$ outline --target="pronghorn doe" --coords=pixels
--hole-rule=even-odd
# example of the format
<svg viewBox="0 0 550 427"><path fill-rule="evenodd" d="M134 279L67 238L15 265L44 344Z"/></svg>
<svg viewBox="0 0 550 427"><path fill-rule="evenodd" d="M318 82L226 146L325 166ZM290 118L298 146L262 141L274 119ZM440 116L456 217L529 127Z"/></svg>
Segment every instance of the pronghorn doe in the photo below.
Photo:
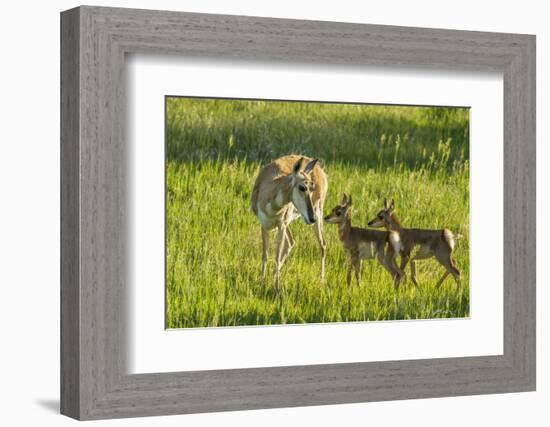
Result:
<svg viewBox="0 0 550 427"><path fill-rule="evenodd" d="M401 270L405 269L407 263L410 260L411 275L414 285L418 287L418 282L416 276L416 269L415 260L425 259L433 257L446 269L446 271L435 286L439 288L448 275L452 274L456 281L457 285L460 285L460 272L456 267L452 259L452 254L455 244L455 237L451 231L447 229L441 229L437 230L429 229L425 229L403 228L394 211L395 206L393 198L389 207L385 198L384 203L384 209L380 211L374 219L367 224L371 227L384 227L389 231L394 231L399 233L401 242Z"/></svg>
<svg viewBox="0 0 550 427"><path fill-rule="evenodd" d="M334 208L329 215L323 219L328 223L339 225L339 237L350 260L350 266L348 271L347 280L348 288L351 284L353 271L355 271L356 280L359 286L361 278L361 261L364 259L371 259L376 258L380 263L390 274L394 281L394 286L397 288L404 273L396 264L395 260L400 250L400 241L398 233L391 231L386 231L370 230L351 226L352 197L344 194L341 203Z"/></svg>
<svg viewBox="0 0 550 427"><path fill-rule="evenodd" d="M328 185L326 174L318 164L316 159L295 155L288 155L279 158L262 168L259 173L252 192L251 203L252 210L257 216L261 224L263 251L261 269L262 280L265 279L269 247L269 232L277 227L276 270L276 289L279 290L280 282L280 271L295 242L289 227L290 222L301 216L306 224L312 224L320 247L321 257L321 279L324 278L326 250L326 244L323 234L321 219Z"/></svg>

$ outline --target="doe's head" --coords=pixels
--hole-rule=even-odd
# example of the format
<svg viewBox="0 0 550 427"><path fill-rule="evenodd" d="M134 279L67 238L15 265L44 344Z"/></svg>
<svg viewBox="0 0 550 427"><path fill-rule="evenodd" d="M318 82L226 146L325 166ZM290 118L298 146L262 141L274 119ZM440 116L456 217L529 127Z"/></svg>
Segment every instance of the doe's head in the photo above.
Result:
<svg viewBox="0 0 550 427"><path fill-rule="evenodd" d="M375 218L368 222L368 226L377 228L382 227L388 227L391 223L391 216L393 212L395 207L394 200L392 199L390 204L388 205L387 199L384 199L384 209L378 212Z"/></svg>
<svg viewBox="0 0 550 427"><path fill-rule="evenodd" d="M290 175L292 188L291 191L291 199L293 204L300 214L306 224L314 224L317 220L317 216L312 201L312 194L315 190L316 186L312 178L311 174L319 159L314 159L308 162L302 170L304 159L303 157L296 162Z"/></svg>
<svg viewBox="0 0 550 427"><path fill-rule="evenodd" d="M328 215L323 219L328 223L335 224L339 224L343 223L350 217L351 213L352 200L351 195L347 196L344 192L342 201L337 206L333 208L329 215Z"/></svg>

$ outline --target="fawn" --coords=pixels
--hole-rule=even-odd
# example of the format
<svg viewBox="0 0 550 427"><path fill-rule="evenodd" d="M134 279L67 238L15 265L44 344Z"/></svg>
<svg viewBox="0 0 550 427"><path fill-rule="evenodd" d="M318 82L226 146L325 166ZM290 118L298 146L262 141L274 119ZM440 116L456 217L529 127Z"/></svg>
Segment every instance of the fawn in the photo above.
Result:
<svg viewBox="0 0 550 427"><path fill-rule="evenodd" d="M456 267L452 259L452 254L455 244L455 237L451 231L447 229L431 230L433 229L425 229L403 228L394 211L395 206L393 198L389 207L385 198L384 203L384 209L380 211L374 219L367 224L371 227L385 227L388 231L397 232L399 233L401 244L401 262L400 269L404 271L406 264L410 261L411 276L414 285L418 287L418 282L416 276L416 271L415 260L426 259L433 257L447 270L437 283L436 288L439 288L448 275L452 274L457 284L460 285L460 272Z"/></svg>
<svg viewBox="0 0 550 427"><path fill-rule="evenodd" d="M347 276L347 280L348 288L351 284L353 271L355 271L356 282L359 284L361 279L361 261L364 259L371 259L376 258L380 263L390 274L394 281L394 285L396 289L404 273L396 264L395 260L400 250L400 240L399 233L391 231L386 231L370 230L351 226L352 197L344 194L342 202L333 209L329 215L324 218L327 223L339 225L339 237L350 260L350 265Z"/></svg>

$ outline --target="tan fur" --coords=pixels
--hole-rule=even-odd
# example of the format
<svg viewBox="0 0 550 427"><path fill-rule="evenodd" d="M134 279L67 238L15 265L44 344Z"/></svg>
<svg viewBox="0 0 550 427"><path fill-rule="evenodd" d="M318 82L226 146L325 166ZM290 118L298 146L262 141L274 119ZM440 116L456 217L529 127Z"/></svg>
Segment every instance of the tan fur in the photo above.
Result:
<svg viewBox="0 0 550 427"><path fill-rule="evenodd" d="M455 242L453 233L449 230L448 229L444 229L443 232L443 238L445 239L451 250L454 250Z"/></svg>
<svg viewBox="0 0 550 427"><path fill-rule="evenodd" d="M350 264L347 277L347 285L351 286L353 270L358 284L360 283L361 275L361 261L364 259L372 259L376 258L392 277L397 288L404 272L396 265L395 260L398 253L401 248L400 238L398 233L385 231L371 230L351 226L351 197L344 195L343 201L333 209L329 215L325 217L325 222L339 225L339 237L343 245L345 251L349 258Z"/></svg>
<svg viewBox="0 0 550 427"><path fill-rule="evenodd" d="M251 208L256 215L258 211L258 206L264 206L268 203L274 200L279 190L286 188L287 183L285 182L288 175L292 173L293 168L297 161L303 158L304 165L314 159L305 156L301 156L293 154L281 157L263 167L260 171L256 179L251 198ZM312 200L314 204L319 202L323 203L326 196L327 188L327 178L325 173L319 165L316 165L310 175L312 180L316 185L316 189L312 195Z"/></svg>
<svg viewBox="0 0 550 427"><path fill-rule="evenodd" d="M415 260L426 259L434 257L447 270L435 286L440 287L443 282L448 275L452 274L458 284L460 284L460 272L456 267L452 259L452 254L455 244L455 238L452 232L447 229L426 229L406 228L402 226L394 211L394 202L392 202L389 208L385 199L384 207L368 225L372 227L383 227L390 231L398 232L401 240L401 263L400 267L403 271L410 260L411 268L411 277L414 284L418 287L418 282L416 276L416 271Z"/></svg>
<svg viewBox="0 0 550 427"><path fill-rule="evenodd" d="M277 228L276 279L276 287L279 288L280 270L294 245L294 239L288 226L292 221L300 216L299 209L307 211L306 217L301 213L305 221L312 213L317 219L313 226L321 251L321 278L324 278L324 270L326 247L322 229L322 215L327 189L327 178L325 173L318 163L313 162L314 166L310 172L304 171L313 160L307 156L287 155L277 159L262 168L257 177L251 195L251 209L258 218L262 226L263 255L262 260L262 279L265 278L269 244L269 231ZM293 198L294 190L299 197L300 206L296 206ZM298 191L298 185L306 185L307 191L302 193ZM301 160L299 172L295 173L295 168Z"/></svg>

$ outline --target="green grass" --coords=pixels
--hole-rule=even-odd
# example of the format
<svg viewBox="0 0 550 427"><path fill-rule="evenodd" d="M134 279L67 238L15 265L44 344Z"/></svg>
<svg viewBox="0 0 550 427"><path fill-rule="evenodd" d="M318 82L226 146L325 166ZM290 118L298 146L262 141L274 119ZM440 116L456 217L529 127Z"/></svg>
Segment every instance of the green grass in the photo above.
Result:
<svg viewBox="0 0 550 427"><path fill-rule="evenodd" d="M167 98L167 194L166 207L167 265L167 328L406 319L464 317L469 315L469 218L468 109L372 106ZM434 285L445 270L434 259L416 262L420 289L415 289L409 280L396 294L390 277L375 260L364 260L362 283L348 289L346 278L348 263L334 225L324 224L328 246L325 282L319 280L319 250L313 231L300 220L290 224L297 243L283 269L284 293L274 292L274 247L271 252L268 279L263 286L260 280L261 239L259 222L250 209L250 195L255 178L262 164L287 153L298 153L319 158L329 178L329 189L325 209L327 213L341 198L342 192L352 193L354 203L353 225L364 227L380 209L384 197L395 197L397 214L407 227L446 228L463 236L457 243L454 258L462 274L462 285L459 289L449 277L438 291Z"/></svg>

